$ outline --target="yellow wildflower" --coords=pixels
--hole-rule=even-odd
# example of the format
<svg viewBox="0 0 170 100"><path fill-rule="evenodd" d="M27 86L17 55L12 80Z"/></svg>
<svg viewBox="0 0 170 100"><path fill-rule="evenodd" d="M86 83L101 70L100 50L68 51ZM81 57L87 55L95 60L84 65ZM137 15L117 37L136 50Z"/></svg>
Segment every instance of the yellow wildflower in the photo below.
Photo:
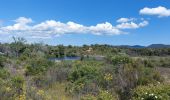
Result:
<svg viewBox="0 0 170 100"><path fill-rule="evenodd" d="M18 95L20 96L14 99L16 100L26 100L26 96L23 94L24 95Z"/></svg>
<svg viewBox="0 0 170 100"><path fill-rule="evenodd" d="M10 87L6 87L6 91L8 92L12 90L11 89Z"/></svg>
<svg viewBox="0 0 170 100"><path fill-rule="evenodd" d="M38 90L37 94L40 95L44 95L44 91L42 90Z"/></svg>
<svg viewBox="0 0 170 100"><path fill-rule="evenodd" d="M109 81L113 79L113 76L109 73L108 73L104 75L104 79L107 81Z"/></svg>

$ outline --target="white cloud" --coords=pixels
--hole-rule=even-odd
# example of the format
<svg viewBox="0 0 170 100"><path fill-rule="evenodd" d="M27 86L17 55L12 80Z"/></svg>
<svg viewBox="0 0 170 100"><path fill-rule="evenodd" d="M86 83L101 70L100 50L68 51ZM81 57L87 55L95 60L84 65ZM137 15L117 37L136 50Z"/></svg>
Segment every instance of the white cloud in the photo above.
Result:
<svg viewBox="0 0 170 100"><path fill-rule="evenodd" d="M155 15L159 17L166 17L170 16L170 9L164 8L166 7L159 6L155 8L150 8L146 7L140 10L140 14L147 15Z"/></svg>
<svg viewBox="0 0 170 100"><path fill-rule="evenodd" d="M131 21L135 21L137 19L135 18L121 18L116 21L119 23L123 23Z"/></svg>
<svg viewBox="0 0 170 100"><path fill-rule="evenodd" d="M134 22L127 22L119 24L117 26L118 29L135 29L143 27L148 25L149 24L148 21L144 21L139 23L138 24Z"/></svg>
<svg viewBox="0 0 170 100"><path fill-rule="evenodd" d="M117 24L117 28L122 29L133 29L138 28L138 25L136 23L132 22L128 23L127 21L126 23L122 23L118 25Z"/></svg>
<svg viewBox="0 0 170 100"><path fill-rule="evenodd" d="M33 22L31 18L19 17L18 19L14 20L16 23L24 24L31 23Z"/></svg>
<svg viewBox="0 0 170 100"><path fill-rule="evenodd" d="M86 27L80 24L75 23L70 21L66 23L62 23L58 21L52 20L48 20L46 21L36 25L32 26L32 30L35 32L45 32L49 34L59 34L57 35L61 34L74 33L87 33L87 31L88 27Z"/></svg>
<svg viewBox="0 0 170 100"><path fill-rule="evenodd" d="M149 22L144 20L144 21L139 23L138 26L140 27L144 27L148 25L149 23Z"/></svg>
<svg viewBox="0 0 170 100"><path fill-rule="evenodd" d="M23 37L32 38L44 38L57 37L63 34L85 34L104 35L116 35L128 33L121 30L122 29L127 29L125 28L131 29L143 27L147 25L149 23L146 21L144 21L138 24L137 24L133 22L124 22L116 26L113 26L110 22L100 23L96 25L87 26L70 21L66 23L63 23L59 21L51 20L47 20L37 24L31 25L33 24L29 25L34 21L30 18L21 17L15 20L15 24L6 26L0 27L0 35L5 34L7 34L15 36L15 35ZM133 19L129 19L129 21L131 20Z"/></svg>
<svg viewBox="0 0 170 100"><path fill-rule="evenodd" d="M19 17L18 19L14 20L16 23L14 25L10 26L3 27L2 29L8 31L20 31L27 30L31 27L26 24L28 24L33 22L31 18Z"/></svg>
<svg viewBox="0 0 170 100"><path fill-rule="evenodd" d="M124 32L122 32L118 29L117 28L112 26L113 25L108 22L104 22L106 23L97 24L96 26L91 26L87 29L94 34L98 35L105 34L112 35L113 32L116 36L117 35L122 33Z"/></svg>
<svg viewBox="0 0 170 100"><path fill-rule="evenodd" d="M148 20L147 22L144 18L121 18L116 21L120 24L116 25L116 28L121 29L135 29L147 26L149 24ZM142 22L139 22L140 21Z"/></svg>

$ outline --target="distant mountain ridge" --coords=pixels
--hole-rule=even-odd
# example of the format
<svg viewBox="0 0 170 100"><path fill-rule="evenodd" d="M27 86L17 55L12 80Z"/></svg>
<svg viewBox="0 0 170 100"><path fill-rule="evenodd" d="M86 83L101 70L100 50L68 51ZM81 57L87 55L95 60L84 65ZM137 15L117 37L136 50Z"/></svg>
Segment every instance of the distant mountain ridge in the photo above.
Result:
<svg viewBox="0 0 170 100"><path fill-rule="evenodd" d="M145 48L145 46L137 45L129 46L131 45L121 45L117 47L129 48Z"/></svg>
<svg viewBox="0 0 170 100"><path fill-rule="evenodd" d="M127 45L121 45L117 47L120 47L133 48L170 48L170 45L160 44L152 44L148 46L134 45L133 46Z"/></svg>
<svg viewBox="0 0 170 100"><path fill-rule="evenodd" d="M149 48L170 48L170 45L160 44L152 44L147 47Z"/></svg>

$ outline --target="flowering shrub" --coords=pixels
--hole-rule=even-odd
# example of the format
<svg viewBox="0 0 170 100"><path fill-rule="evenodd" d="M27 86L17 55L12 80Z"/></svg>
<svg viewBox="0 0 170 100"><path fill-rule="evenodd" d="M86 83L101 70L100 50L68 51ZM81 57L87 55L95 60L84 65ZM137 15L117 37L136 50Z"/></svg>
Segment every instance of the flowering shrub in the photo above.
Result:
<svg viewBox="0 0 170 100"><path fill-rule="evenodd" d="M111 81L113 78L113 76L109 73L107 73L104 75L104 79L107 81Z"/></svg>
<svg viewBox="0 0 170 100"><path fill-rule="evenodd" d="M157 85L153 85L143 86L139 86L133 90L133 100L169 100L170 98L170 84L159 84Z"/></svg>
<svg viewBox="0 0 170 100"><path fill-rule="evenodd" d="M111 60L114 65L120 64L124 64L129 63L133 60L131 59L127 56L121 55L117 55L112 57L111 56Z"/></svg>
<svg viewBox="0 0 170 100"><path fill-rule="evenodd" d="M92 65L89 65L89 63L85 63L80 65L78 64L76 64L72 70L70 74L68 79L70 82L70 83L67 88L67 90L69 90L71 92L79 92L84 89L87 90L88 88L91 89L94 85L95 88L95 84L94 82L96 79L98 75L99 77L99 73L96 66ZM93 64L93 63L94 62L90 63ZM93 86L91 86L92 84Z"/></svg>

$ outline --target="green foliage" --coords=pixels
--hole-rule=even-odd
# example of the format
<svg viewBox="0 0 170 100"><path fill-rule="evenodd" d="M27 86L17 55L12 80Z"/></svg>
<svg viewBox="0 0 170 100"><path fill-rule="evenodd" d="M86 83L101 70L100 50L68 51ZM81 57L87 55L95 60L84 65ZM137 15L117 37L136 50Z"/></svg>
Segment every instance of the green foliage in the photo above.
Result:
<svg viewBox="0 0 170 100"><path fill-rule="evenodd" d="M159 65L163 67L170 67L170 58L163 58L159 60Z"/></svg>
<svg viewBox="0 0 170 100"><path fill-rule="evenodd" d="M99 95L93 96L95 95L88 94L85 96L80 99L82 100L116 100L118 99L114 96L108 91L104 90L100 90L98 94Z"/></svg>
<svg viewBox="0 0 170 100"><path fill-rule="evenodd" d="M116 69L115 70L115 75L113 74L111 74L115 76L113 79L114 87L112 86L117 92L120 96L120 98L124 100L125 99L130 99L131 95L129 91L139 85L146 85L152 83L158 82L162 82L162 78L158 71L157 71L153 68L152 67L148 67L148 65L144 63L144 61L140 59L131 59L131 57L129 63L128 60L124 63L122 64L115 65ZM113 60L116 61L120 62L120 60Z"/></svg>
<svg viewBox="0 0 170 100"><path fill-rule="evenodd" d="M130 63L132 61L128 56L120 55L116 55L111 57L111 61L114 65L123 64Z"/></svg>
<svg viewBox="0 0 170 100"><path fill-rule="evenodd" d="M6 58L5 57L0 55L0 68L4 67L4 63L6 60Z"/></svg>
<svg viewBox="0 0 170 100"><path fill-rule="evenodd" d="M88 94L84 96L80 99L83 100L97 100L97 97L91 94Z"/></svg>
<svg viewBox="0 0 170 100"><path fill-rule="evenodd" d="M24 44L26 43L26 40L24 38L20 37L13 37L14 42L11 43L11 49L13 50L14 54L15 57L19 57L21 53L23 53L26 47Z"/></svg>
<svg viewBox="0 0 170 100"><path fill-rule="evenodd" d="M58 51L59 55L60 58L61 56L61 58L65 56L65 49L63 45L59 45L58 48L59 53Z"/></svg>
<svg viewBox="0 0 170 100"><path fill-rule="evenodd" d="M169 100L170 98L170 85L168 84L158 84L156 85L141 86L139 86L133 90L133 100Z"/></svg>
<svg viewBox="0 0 170 100"><path fill-rule="evenodd" d="M163 80L159 72L151 68L143 67L141 71L140 69L140 75L138 81L138 85L146 85L152 83L158 82L162 82Z"/></svg>
<svg viewBox="0 0 170 100"><path fill-rule="evenodd" d="M50 67L45 70L43 74L39 74L33 75L34 77L32 79L34 84L38 87L50 87L57 82L66 82L68 78L68 74L70 73L71 67L72 66L71 62L63 62L55 64L54 64Z"/></svg>
<svg viewBox="0 0 170 100"><path fill-rule="evenodd" d="M11 82L16 89L19 89L20 92L20 89L22 89L24 82L24 78L21 76L14 76L13 78L12 76Z"/></svg>
<svg viewBox="0 0 170 100"><path fill-rule="evenodd" d="M116 98L110 93L108 92L110 91L100 90L99 93L98 97L97 95L98 100L116 100Z"/></svg>
<svg viewBox="0 0 170 100"><path fill-rule="evenodd" d="M49 51L49 56L53 56L59 58L63 58L65 55L65 47L62 45L58 45L58 46L54 48Z"/></svg>
<svg viewBox="0 0 170 100"><path fill-rule="evenodd" d="M82 78L86 79L90 79L89 80L94 78L95 76L96 74L97 76L96 70L93 66L83 65L85 66L80 66L75 68L75 70L74 68L71 74L70 73L70 78L69 79L74 82L74 81L78 80Z"/></svg>
<svg viewBox="0 0 170 100"><path fill-rule="evenodd" d="M147 67L152 67L153 69L154 65L150 60L145 59L144 61L144 65Z"/></svg>
<svg viewBox="0 0 170 100"><path fill-rule="evenodd" d="M34 58L30 60L28 64L27 66L26 64L26 75L35 75L40 74L46 71L47 69L48 68L52 66L52 62L46 59L42 58L36 58L38 59Z"/></svg>
<svg viewBox="0 0 170 100"><path fill-rule="evenodd" d="M0 68L0 78L5 79L7 79L10 75L10 73L6 70L2 68Z"/></svg>
<svg viewBox="0 0 170 100"><path fill-rule="evenodd" d="M69 57L76 57L77 55L77 54L76 50L68 50L70 51L66 52L66 56Z"/></svg>
<svg viewBox="0 0 170 100"><path fill-rule="evenodd" d="M16 98L22 94L23 94L23 90L24 80L22 76L15 76L11 77L11 74L10 76L8 72L8 77L2 78L1 76L0 79L0 99L3 100L15 100L15 98ZM4 73L4 74L5 75L7 72Z"/></svg>
<svg viewBox="0 0 170 100"><path fill-rule="evenodd" d="M53 46L45 45L41 43L31 44L26 44L24 38L14 38L14 42L10 44L0 44L0 51L4 53L0 57L0 100L18 100L28 97L25 99L46 100L51 100L56 98L49 98L52 97L56 97L60 99L66 99L63 97L70 97L67 99L79 100L80 98L83 100L127 100L132 99L137 100L142 98L145 100L169 100L169 84L162 84L162 82L166 81L169 82L168 78L164 78L168 80L163 80L162 75L167 75L169 77L167 73L168 68L161 70L157 70L163 67L170 67L170 59L168 55L170 55L170 49L166 48L162 49L150 49L152 48L139 49L120 47L116 47L108 45L84 45L83 47L73 46L62 46L64 45ZM57 62L49 61L48 57L49 58L60 58L65 57L70 57L77 56L81 57L81 61L65 61ZM62 83L62 93L64 93L64 96L60 98L60 93L61 85ZM52 87L56 87L56 83L59 88L55 89ZM95 59L95 57L100 57L103 59ZM107 58L106 55L110 55ZM53 88L53 91L49 90ZM158 85L154 84L161 83ZM166 71L166 74L163 73ZM155 85L148 85L153 84Z"/></svg>
<svg viewBox="0 0 170 100"><path fill-rule="evenodd" d="M99 67L100 66L95 66L93 65L98 65L96 62L96 64L93 62L89 63L83 62L79 63L81 62L77 62L74 66L69 76L69 78L68 78L71 83L71 87L70 87L73 91L77 91L77 92L83 89L84 88L85 88L84 86L89 84L93 82L93 81L97 79L97 77L99 74L98 69L97 71L97 67Z"/></svg>

